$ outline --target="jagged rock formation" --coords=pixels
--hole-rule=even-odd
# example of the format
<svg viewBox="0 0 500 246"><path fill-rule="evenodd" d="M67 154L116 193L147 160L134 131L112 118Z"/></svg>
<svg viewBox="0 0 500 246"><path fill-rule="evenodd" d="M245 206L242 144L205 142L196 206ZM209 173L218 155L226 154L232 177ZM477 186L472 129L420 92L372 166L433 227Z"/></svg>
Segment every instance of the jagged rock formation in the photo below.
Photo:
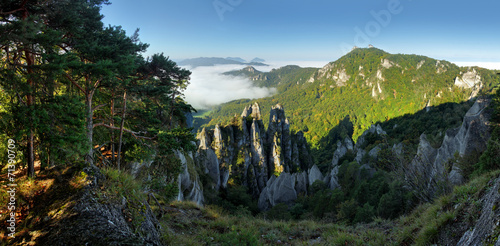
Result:
<svg viewBox="0 0 500 246"><path fill-rule="evenodd" d="M440 148L434 148L430 143L425 134L421 135L420 140L415 157L407 161L402 157L406 154L402 143L396 144L391 148L381 143L366 150L366 137L371 133L383 138L388 134L379 125L371 127L360 136L354 146L350 138L346 138L342 141L337 141L337 147L334 153L330 170L324 180L330 189L339 188L338 176L340 161L350 150L360 167L359 175L365 175L374 176L375 168L370 164L376 161L380 152L385 149L392 150L394 161L398 162L397 166L404 166L401 171L410 186L422 193L421 199L430 201L436 195L445 189L450 189L452 186L462 184L463 180L462 172L456 161L457 155L461 157L483 152L490 136L489 121L490 113L487 107L491 103L489 99L479 98L465 115L461 126L455 129L449 129L446 133Z"/></svg>
<svg viewBox="0 0 500 246"><path fill-rule="evenodd" d="M348 153L360 166L357 176L373 177L376 171L373 164L377 162L381 151L392 150L394 158L406 154L402 143L390 147L385 143L374 144L373 139L385 139L387 134L380 125L373 125L358 138L356 144L348 137L337 143L337 148L333 154L332 164L324 174L313 164L307 148L307 143L302 133L290 134L290 126L282 105L277 105L271 109L268 129L264 130L258 103L245 108L239 119L235 117L233 124L221 127L217 125L213 131L202 130L198 137L200 142L196 157L197 165L212 178L214 189L226 188L228 183L246 185L254 198L259 198L259 209L266 210L279 203L291 205L298 195L308 193L308 188L317 180L321 180L331 189L341 188L338 179L340 160ZM464 156L476 152L483 152L490 134L488 125L489 113L486 108L490 100L478 99L465 116L461 128L447 130L441 147L436 149L428 141L426 135L422 134L415 158L405 167L404 175L410 176L416 173L422 176L430 198L437 192L436 183L456 185L462 182L461 170L456 163L449 162L457 155ZM189 196L193 191L194 180L187 191ZM198 193L194 192L190 197L195 197Z"/></svg>
<svg viewBox="0 0 500 246"><path fill-rule="evenodd" d="M321 172L317 166L315 164L309 171L308 177L309 179L309 185L312 185L315 181L319 180L323 180L323 176Z"/></svg>
<svg viewBox="0 0 500 246"><path fill-rule="evenodd" d="M363 157L366 155L370 156L372 159L376 159L381 149L381 146L376 146L367 152L363 147L365 139L368 134L376 134L380 136L388 135L383 129L382 129L380 125L372 125L369 129L364 132L357 140L356 144L354 145L353 141L350 137L346 137L343 141L337 141L337 147L333 155L332 163L330 172L325 176L324 181L330 189L341 188L338 181L339 166L343 163L339 163L339 160L343 157L349 152L352 152L355 156L354 160L358 163L362 165L360 169L363 169L367 171L362 173L367 173L371 176L373 176L375 169L366 163L363 163Z"/></svg>
<svg viewBox="0 0 500 246"><path fill-rule="evenodd" d="M477 72L475 69L473 69L461 74L461 78L460 76L455 79L455 86L461 87L464 88L472 88L477 85L482 83L481 78L481 77Z"/></svg>
<svg viewBox="0 0 500 246"><path fill-rule="evenodd" d="M174 150L174 155L177 160L180 161L181 167L180 173L177 178L178 190L177 200L180 201L187 200L196 202L198 205L202 205L204 201L203 191L203 187L201 183L199 174L196 170L193 153L191 152L183 152L178 150ZM151 181L153 178L149 170L154 164L153 160L147 160L140 162L132 162L127 164L125 168L129 170L131 175L136 179L139 179L145 181ZM214 166L217 166L218 171L217 159L213 151L206 149L206 142L200 142L200 149L205 151L199 151L204 157L205 162L203 164L205 173L209 173L208 170L214 170ZM167 175L166 173L163 178L159 179L167 180ZM155 158L152 155L151 159Z"/></svg>
<svg viewBox="0 0 500 246"><path fill-rule="evenodd" d="M269 127L265 129L263 124L259 105L256 103L250 106L245 107L240 118L235 118L232 124L225 126L217 125L214 130L203 129L198 135L199 146L195 157L196 163L211 179L213 189L223 189L227 187L228 183L244 185L248 187L250 192L254 197L262 200L261 210L282 202L289 203L296 199L298 193L307 194L307 188L310 183L309 169L312 165L312 159L309 153L306 140L301 131L295 134L290 134L290 125L285 115L284 108L278 104L271 109L269 117ZM312 168L314 180L323 178L321 172L317 169ZM194 188L190 188L190 195Z"/></svg>
<svg viewBox="0 0 500 246"><path fill-rule="evenodd" d="M195 170L193 158L192 153L188 153L187 156L179 151L175 151L176 156L181 162L181 166L182 170L178 177L178 185L179 191L177 199L179 201L188 200L196 202L198 205L202 205L204 200L203 192L203 188L198 174Z"/></svg>
<svg viewBox="0 0 500 246"><path fill-rule="evenodd" d="M491 112L490 113L487 107L491 101L489 99L479 98L469 110L465 116L462 125L458 128L448 130L440 147L436 149L431 146L425 134L421 135L417 153L411 164L408 168L407 173L419 173L428 185L427 189L431 198L438 188L436 184L445 181L453 185L461 184L463 180L460 169L456 163L447 163L451 160L453 160L456 153L460 156L466 156L475 152L480 153L486 149L486 145L490 135L489 121ZM451 171L447 170L446 165L451 165Z"/></svg>
<svg viewBox="0 0 500 246"><path fill-rule="evenodd" d="M334 153L332 162L332 166L334 167L340 164L339 161L348 151L353 151L354 149L354 144L351 138L347 137L346 137L343 142L338 141L337 144L337 148Z"/></svg>
<svg viewBox="0 0 500 246"><path fill-rule="evenodd" d="M477 96L483 87L483 83L480 74L474 69L470 70L470 68L466 73L461 72L460 75L455 80L455 81L454 85L459 87L468 89L472 89L471 96L470 94L469 100L473 98L478 97Z"/></svg>

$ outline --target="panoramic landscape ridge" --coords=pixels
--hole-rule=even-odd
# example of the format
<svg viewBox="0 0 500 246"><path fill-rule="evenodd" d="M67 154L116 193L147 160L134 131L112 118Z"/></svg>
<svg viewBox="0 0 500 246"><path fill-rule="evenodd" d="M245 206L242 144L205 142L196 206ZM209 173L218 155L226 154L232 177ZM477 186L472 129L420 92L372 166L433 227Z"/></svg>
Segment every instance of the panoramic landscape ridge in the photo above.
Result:
<svg viewBox="0 0 500 246"><path fill-rule="evenodd" d="M483 17L493 13L495 4L434 3L432 9L422 2L389 0L380 4L367 0L354 3L318 1L313 4L303 2L221 1L193 3L156 1L146 4L119 3L110 6L107 0L7 1L0 4L0 131L0 183L3 187L0 197L1 245L389 245L500 245L500 69L451 62L461 59L495 63L495 34L485 35L491 24ZM338 43L358 38L361 25L371 41L338 55ZM303 62L277 62L269 57L284 59L303 57ZM315 59L327 57L339 57L323 63ZM130 29L132 20L144 30ZM170 56L199 58L173 60ZM108 22L121 22L123 27ZM399 54L396 50L414 54Z"/></svg>

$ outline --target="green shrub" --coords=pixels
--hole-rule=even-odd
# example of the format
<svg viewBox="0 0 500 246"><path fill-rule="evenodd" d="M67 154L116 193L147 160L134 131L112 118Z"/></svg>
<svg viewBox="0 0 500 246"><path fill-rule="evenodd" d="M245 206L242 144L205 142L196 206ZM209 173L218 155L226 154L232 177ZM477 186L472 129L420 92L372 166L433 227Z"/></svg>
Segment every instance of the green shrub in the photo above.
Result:
<svg viewBox="0 0 500 246"><path fill-rule="evenodd" d="M338 209L337 217L339 220L344 221L350 223L354 220L358 209L358 205L356 201L354 199L350 199L341 203L339 206L339 211Z"/></svg>
<svg viewBox="0 0 500 246"><path fill-rule="evenodd" d="M220 242L220 245L227 246L235 246L240 245L251 246L258 245L258 239L255 233L249 229L241 229L237 230L234 230L228 233L220 234L215 234L216 238L214 238L214 241Z"/></svg>
<svg viewBox="0 0 500 246"><path fill-rule="evenodd" d="M288 207L286 204L282 203L276 205L267 212L267 218L271 219L272 220L290 220L292 217L291 213L288 211Z"/></svg>
<svg viewBox="0 0 500 246"><path fill-rule="evenodd" d="M374 216L375 216L375 211L374 207L369 205L369 203L365 203L363 207L358 208L357 211L354 221L355 223L366 222L370 222L372 221Z"/></svg>
<svg viewBox="0 0 500 246"><path fill-rule="evenodd" d="M481 155L478 163L474 167L474 174L475 176L500 168L500 127L496 127L493 132L491 137L487 145L487 150Z"/></svg>
<svg viewBox="0 0 500 246"><path fill-rule="evenodd" d="M302 216L301 215L305 213L306 211L303 204L301 203L297 203L290 209L290 213L293 219L298 219Z"/></svg>

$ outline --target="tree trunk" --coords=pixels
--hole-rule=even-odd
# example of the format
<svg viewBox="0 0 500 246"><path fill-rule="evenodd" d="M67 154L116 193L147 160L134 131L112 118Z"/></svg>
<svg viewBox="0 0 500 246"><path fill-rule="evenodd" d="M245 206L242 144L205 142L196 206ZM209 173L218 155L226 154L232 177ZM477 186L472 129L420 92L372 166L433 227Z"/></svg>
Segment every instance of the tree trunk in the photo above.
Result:
<svg viewBox="0 0 500 246"><path fill-rule="evenodd" d="M93 114L92 103L93 91L86 93L86 97L85 101L86 107L86 119L87 127L86 125L87 131L87 138L89 145L87 154L86 159L87 163L92 166L94 165L93 158Z"/></svg>
<svg viewBox="0 0 500 246"><path fill-rule="evenodd" d="M110 147L111 151L111 156L112 164L115 164L115 142L114 130L112 129L110 129L111 141ZM115 95L114 90L113 90L111 98L111 115L110 126L114 127L114 97Z"/></svg>
<svg viewBox="0 0 500 246"><path fill-rule="evenodd" d="M123 107L121 123L120 127L119 136L119 140L117 158L117 168L120 169L121 154L122 140L123 133L124 127L125 118L126 108L126 91L124 92L123 101Z"/></svg>
<svg viewBox="0 0 500 246"><path fill-rule="evenodd" d="M34 90L34 82L32 76L33 72L32 67L34 64L34 58L32 54L26 49L24 51L26 58L27 69L28 75L28 81L29 92L27 95L27 102L28 112L27 118L30 122L29 131L27 138L27 168L28 166L27 174L29 178L34 178L35 174L34 161L35 161L34 148L34 134L33 127L34 129L32 115L30 114L34 108L34 98L33 94Z"/></svg>
<svg viewBox="0 0 500 246"><path fill-rule="evenodd" d="M34 135L32 130L30 128L30 132L28 134L27 153L28 171L27 173L28 177L33 178L35 177L34 158Z"/></svg>
<svg viewBox="0 0 500 246"><path fill-rule="evenodd" d="M168 129L170 130L172 129L173 119L175 100L176 93L174 92L173 92L171 101L171 105L169 114L169 118Z"/></svg>

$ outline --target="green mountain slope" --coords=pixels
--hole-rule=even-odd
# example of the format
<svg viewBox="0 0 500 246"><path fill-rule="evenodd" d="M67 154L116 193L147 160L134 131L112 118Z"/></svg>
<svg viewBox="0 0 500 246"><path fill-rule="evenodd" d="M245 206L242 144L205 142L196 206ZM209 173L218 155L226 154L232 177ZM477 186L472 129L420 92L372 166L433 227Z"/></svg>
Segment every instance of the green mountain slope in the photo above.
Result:
<svg viewBox="0 0 500 246"><path fill-rule="evenodd" d="M224 75L238 76L242 76L250 78L256 86L263 87L272 87L277 88L278 92L282 93L295 86L306 83L307 81L317 70L316 68L303 68L296 65L289 65L277 69L273 69L269 72L261 72L257 70L252 66L248 66L244 69L226 72Z"/></svg>
<svg viewBox="0 0 500 246"><path fill-rule="evenodd" d="M480 68L461 68L449 62L416 55L390 54L374 47L367 49L357 49L320 69L289 66L263 73L249 67L243 70L226 73L228 75L242 75L250 77L257 86L278 87L278 93L271 97L254 100L238 100L224 104L214 109L210 115L211 121L204 126L212 126L218 123L229 122L232 117L241 113L241 108L255 101L259 103L263 112L268 111L273 104L281 103L286 110L292 130L301 130L305 132L305 136L313 148L321 148L320 144L328 135L330 130L336 126L347 116L353 125L353 138L355 139L374 123L383 122L407 114L413 114L427 107L440 105L446 103L461 103L478 94L490 91L499 79L493 71ZM461 87L456 81L466 81L462 84L470 84L471 88ZM334 148L330 143L329 148ZM266 125L268 119L264 119Z"/></svg>

